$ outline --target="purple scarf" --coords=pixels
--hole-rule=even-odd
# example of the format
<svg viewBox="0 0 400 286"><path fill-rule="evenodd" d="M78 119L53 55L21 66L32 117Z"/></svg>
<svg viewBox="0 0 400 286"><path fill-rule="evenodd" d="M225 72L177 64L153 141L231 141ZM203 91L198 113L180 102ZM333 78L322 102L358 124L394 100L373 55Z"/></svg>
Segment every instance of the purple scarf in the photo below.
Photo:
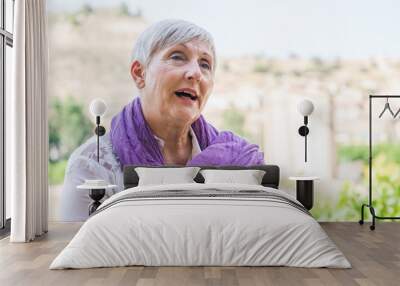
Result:
<svg viewBox="0 0 400 286"><path fill-rule="evenodd" d="M111 124L110 136L114 152L117 154L121 164L121 168L126 165L138 165L159 166L164 165L164 159L159 146L152 132L144 118L141 105L140 98L136 97L131 103L124 107L120 113L113 117ZM217 166L226 165L235 165L240 166L259 165L264 164L263 154L257 145L249 143L242 138L228 131L219 132L201 116L191 126L195 134L202 152L193 157L187 164L189 166L198 166L213 165Z"/></svg>

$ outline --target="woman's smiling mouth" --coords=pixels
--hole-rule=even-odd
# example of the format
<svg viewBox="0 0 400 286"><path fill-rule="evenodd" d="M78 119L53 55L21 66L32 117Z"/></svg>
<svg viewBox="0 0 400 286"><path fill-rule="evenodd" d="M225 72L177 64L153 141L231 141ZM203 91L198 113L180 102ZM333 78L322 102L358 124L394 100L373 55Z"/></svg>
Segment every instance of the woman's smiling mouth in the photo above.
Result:
<svg viewBox="0 0 400 286"><path fill-rule="evenodd" d="M196 101L198 98L196 91L195 91L191 89L180 89L176 91L175 90L175 95L181 98L183 98L183 97L191 99L192 101Z"/></svg>
<svg viewBox="0 0 400 286"><path fill-rule="evenodd" d="M183 92L175 92L176 95L181 98L184 97L191 99L192 101L196 101L197 100L197 96L193 96L187 93Z"/></svg>

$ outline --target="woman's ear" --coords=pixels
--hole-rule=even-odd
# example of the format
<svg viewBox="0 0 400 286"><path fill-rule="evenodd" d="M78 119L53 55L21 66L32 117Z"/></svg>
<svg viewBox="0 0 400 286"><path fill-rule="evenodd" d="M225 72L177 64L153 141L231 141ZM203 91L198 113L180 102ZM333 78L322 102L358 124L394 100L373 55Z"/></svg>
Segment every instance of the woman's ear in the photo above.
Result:
<svg viewBox="0 0 400 286"><path fill-rule="evenodd" d="M145 87L145 77L144 66L137 60L136 60L132 62L130 73L131 71L131 75L138 89L141 89Z"/></svg>

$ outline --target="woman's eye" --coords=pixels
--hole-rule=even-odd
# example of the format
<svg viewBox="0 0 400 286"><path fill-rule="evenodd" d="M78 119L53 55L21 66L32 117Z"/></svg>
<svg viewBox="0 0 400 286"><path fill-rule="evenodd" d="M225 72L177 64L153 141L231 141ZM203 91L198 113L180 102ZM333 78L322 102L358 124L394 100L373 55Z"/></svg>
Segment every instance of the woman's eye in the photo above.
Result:
<svg viewBox="0 0 400 286"><path fill-rule="evenodd" d="M201 65L201 67L209 70L211 69L210 65L206 62L202 62Z"/></svg>
<svg viewBox="0 0 400 286"><path fill-rule="evenodd" d="M184 57L182 55L178 54L172 54L170 58L174 60L184 60Z"/></svg>

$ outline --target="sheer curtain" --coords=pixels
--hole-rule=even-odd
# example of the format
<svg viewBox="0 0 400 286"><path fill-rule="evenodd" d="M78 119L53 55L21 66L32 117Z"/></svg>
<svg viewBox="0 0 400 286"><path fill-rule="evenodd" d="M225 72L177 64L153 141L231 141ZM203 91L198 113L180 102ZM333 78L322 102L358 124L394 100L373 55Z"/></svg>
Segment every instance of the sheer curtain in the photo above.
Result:
<svg viewBox="0 0 400 286"><path fill-rule="evenodd" d="M11 231L10 242L26 242L30 241L46 232L48 228L48 181L47 177L48 165L47 89L48 57L46 0L20 0L15 2L14 43L13 53L15 66L13 72L13 91L10 98L6 116L7 124L7 161L9 165L8 175L6 179L11 190Z"/></svg>

